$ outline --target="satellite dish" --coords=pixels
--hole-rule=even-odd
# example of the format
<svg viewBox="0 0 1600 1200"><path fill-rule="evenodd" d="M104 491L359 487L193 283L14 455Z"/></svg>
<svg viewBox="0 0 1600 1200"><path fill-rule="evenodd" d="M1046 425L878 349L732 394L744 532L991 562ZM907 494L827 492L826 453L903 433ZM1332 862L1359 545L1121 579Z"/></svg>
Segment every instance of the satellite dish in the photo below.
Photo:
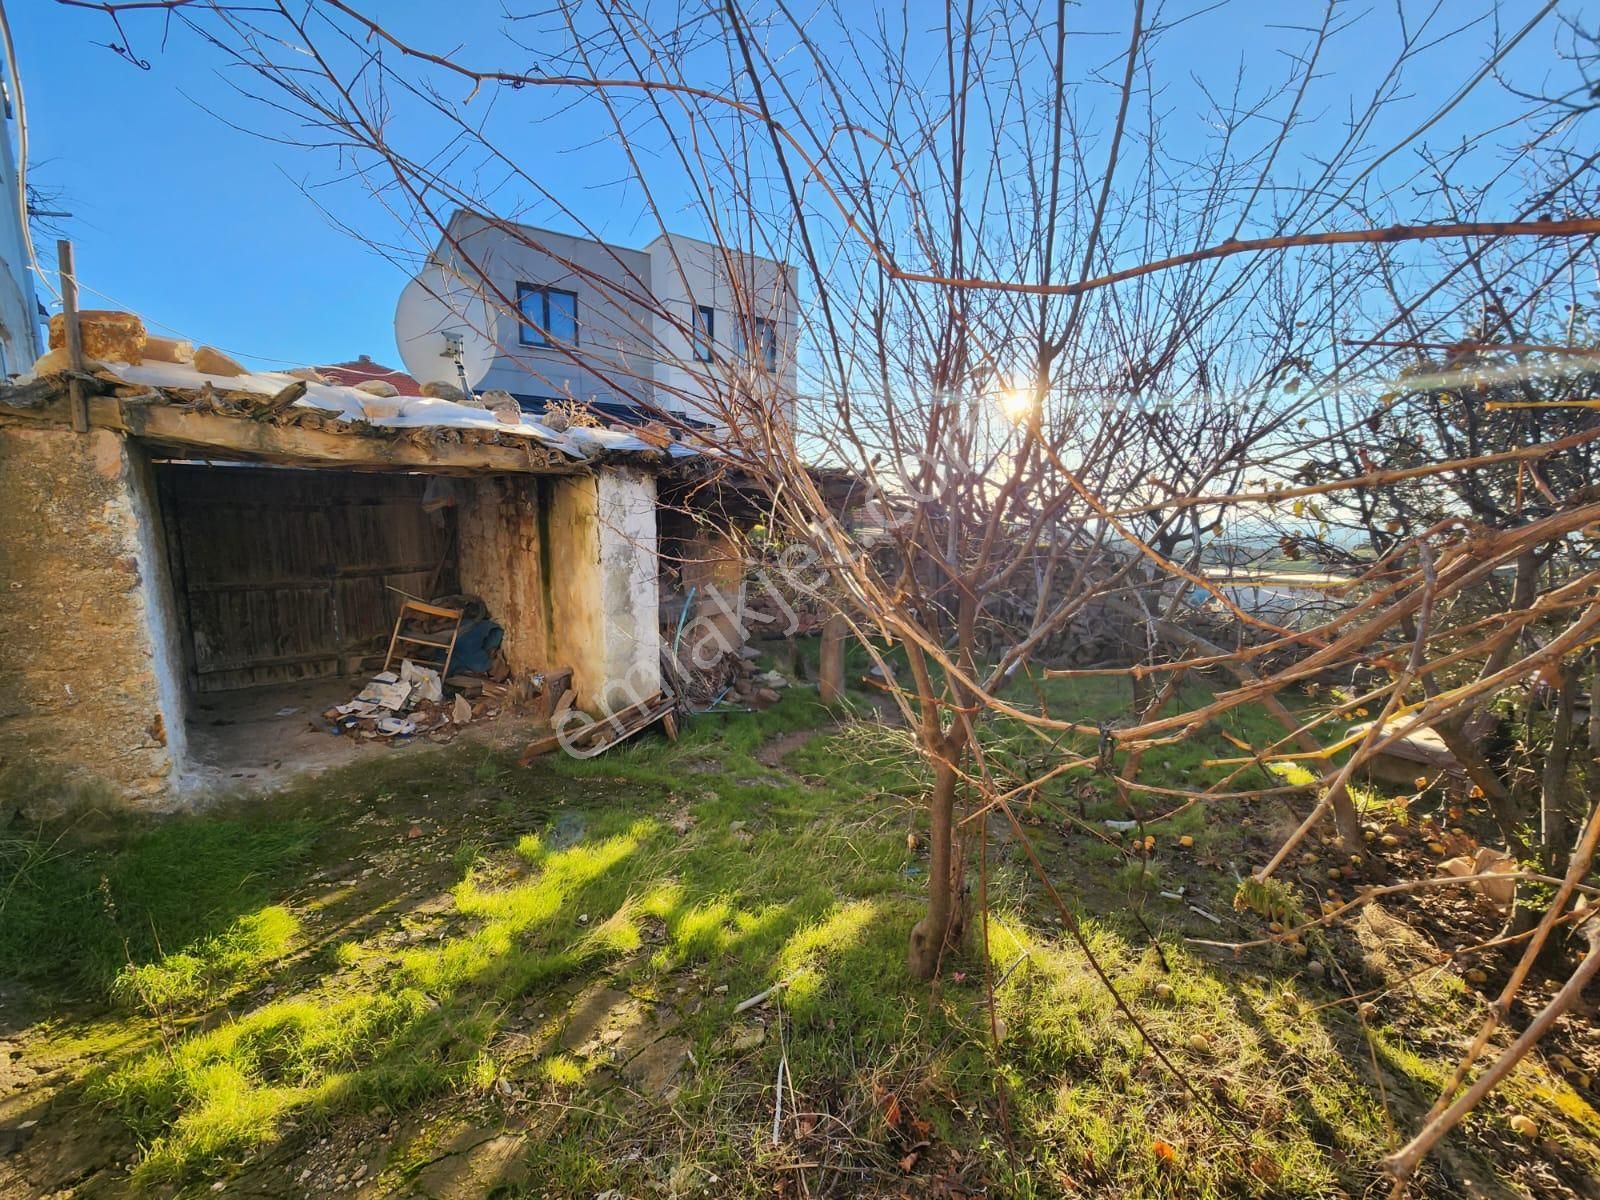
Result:
<svg viewBox="0 0 1600 1200"><path fill-rule="evenodd" d="M496 356L493 312L479 289L462 276L436 265L429 265L406 285L399 298L395 318L395 338L406 371L419 381L462 386L464 374L466 387L475 388L488 372Z"/></svg>

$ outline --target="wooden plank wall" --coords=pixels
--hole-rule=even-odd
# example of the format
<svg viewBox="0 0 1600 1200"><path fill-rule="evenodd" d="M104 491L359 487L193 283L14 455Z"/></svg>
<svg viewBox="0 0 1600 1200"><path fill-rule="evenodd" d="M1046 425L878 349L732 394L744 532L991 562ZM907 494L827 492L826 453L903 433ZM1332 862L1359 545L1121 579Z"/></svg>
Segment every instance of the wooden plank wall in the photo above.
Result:
<svg viewBox="0 0 1600 1200"><path fill-rule="evenodd" d="M384 650L400 600L390 586L425 598L457 592L454 508L429 514L422 508L426 478L421 475L158 464L157 476L174 582L187 636L184 648L192 689L202 693L361 671L361 655Z"/></svg>

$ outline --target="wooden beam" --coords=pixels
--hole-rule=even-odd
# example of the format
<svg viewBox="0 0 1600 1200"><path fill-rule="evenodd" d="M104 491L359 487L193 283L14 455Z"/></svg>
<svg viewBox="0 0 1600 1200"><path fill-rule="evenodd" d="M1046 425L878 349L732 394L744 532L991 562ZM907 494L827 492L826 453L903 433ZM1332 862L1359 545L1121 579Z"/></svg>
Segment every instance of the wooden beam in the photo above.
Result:
<svg viewBox="0 0 1600 1200"><path fill-rule="evenodd" d="M460 474L515 473L550 475L586 474L590 468L530 438L526 449L516 445L413 441L403 433L376 435L309 428L110 397L93 397L87 404L89 425L122 433L147 443L185 456L227 458L297 467L354 470L418 470ZM68 415L60 401L34 409L20 410L0 406L0 414L30 421L62 423Z"/></svg>
<svg viewBox="0 0 1600 1200"><path fill-rule="evenodd" d="M67 239L58 239L58 272L62 295L65 348L72 371L78 373L85 369L77 302L77 286L72 242ZM70 421L73 432L88 433L90 426L85 390L82 381L74 375L69 382Z"/></svg>

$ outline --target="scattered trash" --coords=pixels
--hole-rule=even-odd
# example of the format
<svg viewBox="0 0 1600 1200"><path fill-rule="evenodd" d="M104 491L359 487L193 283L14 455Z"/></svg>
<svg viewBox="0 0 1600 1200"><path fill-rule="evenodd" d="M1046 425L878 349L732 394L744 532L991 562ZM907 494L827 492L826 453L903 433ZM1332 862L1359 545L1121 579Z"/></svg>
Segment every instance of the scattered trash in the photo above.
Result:
<svg viewBox="0 0 1600 1200"><path fill-rule="evenodd" d="M413 701L443 702L443 694L441 678L438 671L425 666L420 666L407 659L402 661L400 680L412 686L411 697Z"/></svg>
<svg viewBox="0 0 1600 1200"><path fill-rule="evenodd" d="M433 741L448 741L462 727L474 721L495 717L511 699L513 685L502 661L493 663L489 674L459 671L445 677L432 667L405 658L398 671L388 670L374 675L351 701L326 710L322 715L333 724L332 733L368 738L405 738L423 734ZM517 697L538 695L540 679L534 676L518 686Z"/></svg>
<svg viewBox="0 0 1600 1200"><path fill-rule="evenodd" d="M1101 822L1105 827L1116 832L1127 832L1137 828L1140 822L1133 820L1124 820L1106 819Z"/></svg>

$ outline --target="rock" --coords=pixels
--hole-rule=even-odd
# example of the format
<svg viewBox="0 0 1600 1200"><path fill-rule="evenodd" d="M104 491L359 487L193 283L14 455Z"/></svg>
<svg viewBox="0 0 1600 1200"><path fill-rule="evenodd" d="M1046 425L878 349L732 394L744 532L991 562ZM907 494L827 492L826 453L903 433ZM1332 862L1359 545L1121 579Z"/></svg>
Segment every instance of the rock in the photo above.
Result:
<svg viewBox="0 0 1600 1200"><path fill-rule="evenodd" d="M142 353L142 360L148 362L191 363L194 357L195 350L192 342L182 339L153 336L147 336Z"/></svg>
<svg viewBox="0 0 1600 1200"><path fill-rule="evenodd" d="M764 1024L757 1023L744 1026L735 1031L732 1038L731 1047L733 1051L737 1053L756 1048L764 1043L766 1035Z"/></svg>
<svg viewBox="0 0 1600 1200"><path fill-rule="evenodd" d="M209 346L202 346L195 352L192 365L199 373L221 377L238 377L247 373L242 365L221 351Z"/></svg>
<svg viewBox="0 0 1600 1200"><path fill-rule="evenodd" d="M635 432L640 439L651 445L661 448L671 445L674 440L671 430L663 423L659 421L651 421L639 427Z"/></svg>
<svg viewBox="0 0 1600 1200"><path fill-rule="evenodd" d="M565 432L570 426L570 420L565 412L558 410L547 410L540 416L540 422L548 428L555 432Z"/></svg>
<svg viewBox="0 0 1600 1200"><path fill-rule="evenodd" d="M413 1186L416 1193L434 1200L472 1200L506 1189L515 1190L528 1179L531 1167L524 1138L514 1132L495 1135L483 1130L469 1129L458 1135L444 1147L444 1153L417 1173Z"/></svg>
<svg viewBox="0 0 1600 1200"><path fill-rule="evenodd" d="M147 336L141 319L135 314L113 310L81 310L78 315L81 345L83 356L110 362L136 364L142 362ZM65 348L65 314L59 313L51 316L49 323L49 348Z"/></svg>
<svg viewBox="0 0 1600 1200"><path fill-rule="evenodd" d="M33 377L42 377L68 371L71 367L71 361L64 347L48 351L37 359L30 370ZM84 370L90 373L100 370L109 369L106 364L96 360L86 358L83 364Z"/></svg>
<svg viewBox="0 0 1600 1200"><path fill-rule="evenodd" d="M652 1094L662 1094L681 1072L690 1055L692 1044L686 1037L663 1037L647 1046L622 1067L622 1074L643 1091Z"/></svg>
<svg viewBox="0 0 1600 1200"><path fill-rule="evenodd" d="M296 367L284 373L290 376L310 383L329 384L329 380L313 367Z"/></svg>
<svg viewBox="0 0 1600 1200"><path fill-rule="evenodd" d="M754 698L758 703L769 705L778 702L781 697L777 691L769 687L761 687L755 691Z"/></svg>
<svg viewBox="0 0 1600 1200"><path fill-rule="evenodd" d="M507 424L520 424L522 420L522 411L516 400L506 391L499 389L492 389L479 394L478 398L482 405L492 413L497 421Z"/></svg>
<svg viewBox="0 0 1600 1200"><path fill-rule="evenodd" d="M458 403L462 402L465 398L465 394L460 388L448 383L433 381L423 382L420 389L423 396Z"/></svg>
<svg viewBox="0 0 1600 1200"><path fill-rule="evenodd" d="M385 380L375 379L369 379L353 385L355 389L378 398L392 398L399 395L398 388L392 383Z"/></svg>

